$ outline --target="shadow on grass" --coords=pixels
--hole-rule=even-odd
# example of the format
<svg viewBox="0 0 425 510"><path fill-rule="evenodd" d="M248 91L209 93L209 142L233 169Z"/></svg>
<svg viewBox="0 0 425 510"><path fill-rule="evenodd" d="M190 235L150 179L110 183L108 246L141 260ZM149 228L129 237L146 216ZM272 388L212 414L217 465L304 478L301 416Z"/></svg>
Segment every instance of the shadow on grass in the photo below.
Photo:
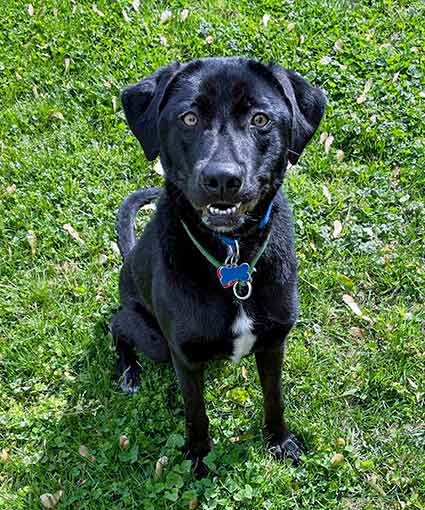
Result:
<svg viewBox="0 0 425 510"><path fill-rule="evenodd" d="M25 508L39 508L39 496L45 492L53 493L63 488L61 507L90 509L131 508L141 504L146 508L162 497L165 505L179 494L208 485L217 473L220 478L231 477L234 470L240 470L247 459L249 443L261 441L260 426L254 419L241 443L233 443L218 435L218 441L208 462L212 470L206 481L199 482L194 479L189 462L185 460L183 449L184 437L184 423L183 402L172 364L157 364L143 357L139 357L142 368L140 391L134 395L126 395L119 390L115 374L115 354L107 327L108 318L104 317L95 324L89 346L73 371L78 375L66 389L67 406L58 419L52 418L43 429L43 454L18 474L13 484L17 490L24 485L29 487ZM208 383L222 376L222 362L215 362L208 368ZM155 467L158 459L165 455L169 460L162 477L155 477ZM123 434L129 438L129 449L120 448L120 438ZM163 508L157 501L154 509Z"/></svg>

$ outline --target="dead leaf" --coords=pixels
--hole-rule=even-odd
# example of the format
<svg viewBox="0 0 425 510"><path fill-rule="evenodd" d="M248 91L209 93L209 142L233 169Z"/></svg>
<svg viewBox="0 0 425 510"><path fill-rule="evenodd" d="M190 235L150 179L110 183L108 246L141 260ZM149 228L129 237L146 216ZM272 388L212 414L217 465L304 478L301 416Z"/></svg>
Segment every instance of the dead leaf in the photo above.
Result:
<svg viewBox="0 0 425 510"><path fill-rule="evenodd" d="M333 466L337 466L343 463L345 459L344 460L344 455L340 453L337 453L333 455L330 461L331 465Z"/></svg>
<svg viewBox="0 0 425 510"><path fill-rule="evenodd" d="M36 85L33 85L32 90L32 92L35 98L38 98L39 96L38 90Z"/></svg>
<svg viewBox="0 0 425 510"><path fill-rule="evenodd" d="M63 121L65 120L63 114L59 111L53 111L49 113L49 118L55 120Z"/></svg>
<svg viewBox="0 0 425 510"><path fill-rule="evenodd" d="M102 265L106 263L108 260L107 256L104 254L100 254L98 258L98 263Z"/></svg>
<svg viewBox="0 0 425 510"><path fill-rule="evenodd" d="M164 171L162 166L161 163L160 159L158 159L154 166L154 170L157 174L162 176L164 175Z"/></svg>
<svg viewBox="0 0 425 510"><path fill-rule="evenodd" d="M198 509L199 501L197 497L198 496L194 496L189 502L188 507L189 510L195 510L197 507Z"/></svg>
<svg viewBox="0 0 425 510"><path fill-rule="evenodd" d="M37 239L35 233L31 230L30 229L27 233L26 237L31 249L31 253L33 257L35 256L36 252L37 243Z"/></svg>
<svg viewBox="0 0 425 510"><path fill-rule="evenodd" d="M331 204L332 198L331 194L329 190L326 185L323 185L322 189L323 193L329 204Z"/></svg>
<svg viewBox="0 0 425 510"><path fill-rule="evenodd" d="M363 337L364 335L364 330L358 327L350 327L349 332L352 336L359 338Z"/></svg>
<svg viewBox="0 0 425 510"><path fill-rule="evenodd" d="M296 24L292 22L287 25L287 30L290 32L294 30L296 25L294 25Z"/></svg>
<svg viewBox="0 0 425 510"><path fill-rule="evenodd" d="M392 82L394 83L398 81L400 74L400 72L396 72L393 77Z"/></svg>
<svg viewBox="0 0 425 510"><path fill-rule="evenodd" d="M70 59L69 57L65 57L64 62L65 73L67 73L69 71L70 63Z"/></svg>
<svg viewBox="0 0 425 510"><path fill-rule="evenodd" d="M376 116L375 114L371 116L369 120L371 124L376 124L377 120L377 114Z"/></svg>
<svg viewBox="0 0 425 510"><path fill-rule="evenodd" d="M131 23L131 20L127 13L127 12L124 8L122 11L122 15L125 21L129 23L130 21Z"/></svg>
<svg viewBox="0 0 425 510"><path fill-rule="evenodd" d="M168 44L168 40L162 35L161 34L159 38L160 40L160 44L164 46L167 46Z"/></svg>
<svg viewBox="0 0 425 510"><path fill-rule="evenodd" d="M366 479L368 484L377 492L382 496L385 496L386 494L384 490L382 488L377 482L377 478L375 474L370 474L372 475L368 475Z"/></svg>
<svg viewBox="0 0 425 510"><path fill-rule="evenodd" d="M162 12L160 16L160 20L161 22L165 22L166 21L172 17L172 11L170 10L166 10Z"/></svg>
<svg viewBox="0 0 425 510"><path fill-rule="evenodd" d="M157 208L155 203L150 203L143 205L140 209L140 210L149 211L156 211Z"/></svg>
<svg viewBox="0 0 425 510"><path fill-rule="evenodd" d="M88 448L84 445L80 445L79 450L80 455L85 458L89 456L89 452Z"/></svg>
<svg viewBox="0 0 425 510"><path fill-rule="evenodd" d="M56 8L54 8L52 12L53 12L53 16L56 17L58 16L58 9Z"/></svg>
<svg viewBox="0 0 425 510"><path fill-rule="evenodd" d="M34 8L32 4L30 4L32 3L28 4L27 11L30 17L34 16Z"/></svg>
<svg viewBox="0 0 425 510"><path fill-rule="evenodd" d="M15 193L17 189L16 184L12 184L6 188L6 192L9 193Z"/></svg>
<svg viewBox="0 0 425 510"><path fill-rule="evenodd" d="M324 143L324 142L328 136L328 133L326 132L322 132L319 139L319 143Z"/></svg>
<svg viewBox="0 0 425 510"><path fill-rule="evenodd" d="M119 445L122 450L128 450L130 443L129 438L125 435L121 435L119 439Z"/></svg>
<svg viewBox="0 0 425 510"><path fill-rule="evenodd" d="M367 97L367 95L371 89L373 84L373 82L370 78L366 83L362 94L356 98L357 105L358 104L362 104L366 101Z"/></svg>
<svg viewBox="0 0 425 510"><path fill-rule="evenodd" d="M140 1L138 0L133 0L132 5L133 9L137 12L139 9L140 5Z"/></svg>
<svg viewBox="0 0 425 510"><path fill-rule="evenodd" d="M248 380L248 373L246 367L242 366L241 369L241 375L244 380Z"/></svg>
<svg viewBox="0 0 425 510"><path fill-rule="evenodd" d="M341 51L343 48L343 41L340 39L338 39L334 44L334 46L333 47L335 52Z"/></svg>
<svg viewBox="0 0 425 510"><path fill-rule="evenodd" d="M323 65L327 65L330 64L332 60L330 56L324 56L320 59L320 63Z"/></svg>
<svg viewBox="0 0 425 510"><path fill-rule="evenodd" d="M328 154L329 154L330 150L330 148L334 140L334 136L330 134L329 134L324 143L325 147L325 153Z"/></svg>
<svg viewBox="0 0 425 510"><path fill-rule="evenodd" d="M92 6L92 8L95 13L96 14L101 17L104 17L104 13L99 9L98 8L96 4L94 3Z"/></svg>
<svg viewBox="0 0 425 510"><path fill-rule="evenodd" d="M347 294L344 294L342 298L344 302L351 310L356 316L361 316L363 315L359 307L351 295Z"/></svg>
<svg viewBox="0 0 425 510"><path fill-rule="evenodd" d="M206 40L207 44L213 44L214 42L214 37L210 35L206 37Z"/></svg>
<svg viewBox="0 0 425 510"><path fill-rule="evenodd" d="M55 507L59 501L59 500L63 495L64 491L60 490L54 494L46 493L41 496L40 495L40 500L43 507L46 508L50 509Z"/></svg>
<svg viewBox="0 0 425 510"><path fill-rule="evenodd" d="M154 476L155 480L158 480L162 478L164 468L168 463L168 458L165 456L163 456L157 461L155 469L155 473Z"/></svg>
<svg viewBox="0 0 425 510"><path fill-rule="evenodd" d="M336 446L339 447L345 447L346 443L345 439L341 437L338 437L335 442Z"/></svg>
<svg viewBox="0 0 425 510"><path fill-rule="evenodd" d="M111 241L110 245L111 247L112 252L118 255L120 255L120 251L118 245L115 241Z"/></svg>
<svg viewBox="0 0 425 510"><path fill-rule="evenodd" d="M343 151L339 149L336 152L336 158L338 162L340 162L344 160L345 155Z"/></svg>
<svg viewBox="0 0 425 510"><path fill-rule="evenodd" d="M342 224L339 220L335 220L333 224L333 236L334 238L338 238L340 235L342 231Z"/></svg>
<svg viewBox="0 0 425 510"><path fill-rule="evenodd" d="M305 40L305 36L304 35L300 35L299 43L300 45L304 44Z"/></svg>
<svg viewBox="0 0 425 510"><path fill-rule="evenodd" d="M419 53L420 49L417 47L412 47L410 50L411 53Z"/></svg>
<svg viewBox="0 0 425 510"><path fill-rule="evenodd" d="M16 79L19 81L23 79L23 78L16 70L15 75Z"/></svg>
<svg viewBox="0 0 425 510"><path fill-rule="evenodd" d="M270 14L267 14L267 13L263 15L262 18L261 23L262 21L263 26L267 26L271 18Z"/></svg>
<svg viewBox="0 0 425 510"><path fill-rule="evenodd" d="M117 98L116 96L112 96L112 101L111 99L112 105L112 109L115 114L118 108L118 103Z"/></svg>
<svg viewBox="0 0 425 510"><path fill-rule="evenodd" d="M81 456L88 459L93 462L96 460L95 455L94 457L91 453L90 455L88 448L84 445L81 445L79 448L79 452Z"/></svg>
<svg viewBox="0 0 425 510"><path fill-rule="evenodd" d="M366 94L371 90L373 83L373 81L374 80L370 79L366 82L364 89L364 93Z"/></svg>
<svg viewBox="0 0 425 510"><path fill-rule="evenodd" d="M181 21L185 21L188 18L189 14L189 10L187 9L183 9L180 13L180 17Z"/></svg>
<svg viewBox="0 0 425 510"><path fill-rule="evenodd" d="M0 453L0 459L2 463L4 463L8 462L9 458L9 455L8 450L4 449L2 449Z"/></svg>
<svg viewBox="0 0 425 510"><path fill-rule="evenodd" d="M63 227L64 230L75 240L82 245L86 244L85 243L76 230L69 224L64 224Z"/></svg>

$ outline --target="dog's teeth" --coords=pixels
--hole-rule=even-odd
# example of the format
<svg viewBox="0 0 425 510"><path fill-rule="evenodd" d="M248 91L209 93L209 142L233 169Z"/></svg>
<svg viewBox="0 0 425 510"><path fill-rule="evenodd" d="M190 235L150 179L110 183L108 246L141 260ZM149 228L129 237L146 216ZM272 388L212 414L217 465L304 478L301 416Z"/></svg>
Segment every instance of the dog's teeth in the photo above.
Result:
<svg viewBox="0 0 425 510"><path fill-rule="evenodd" d="M236 207L234 207L236 206L232 207L231 212L234 213L236 212Z"/></svg>

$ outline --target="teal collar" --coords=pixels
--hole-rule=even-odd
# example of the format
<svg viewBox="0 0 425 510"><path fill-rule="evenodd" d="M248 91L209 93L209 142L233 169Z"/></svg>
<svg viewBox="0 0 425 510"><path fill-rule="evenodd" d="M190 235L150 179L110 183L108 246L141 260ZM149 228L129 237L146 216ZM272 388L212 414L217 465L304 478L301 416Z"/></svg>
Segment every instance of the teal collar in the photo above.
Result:
<svg viewBox="0 0 425 510"><path fill-rule="evenodd" d="M223 288L233 287L233 292L236 298L242 300L246 300L251 296L252 290L252 274L255 270L255 266L260 258L263 254L267 246L270 239L270 232L267 236L265 240L253 258L250 263L243 263L239 264L239 245L238 240L232 238L232 243L225 242L228 249L228 255L223 265L205 249L197 240L190 231L186 224L181 220L183 226L190 239L203 256L216 268L218 278Z"/></svg>

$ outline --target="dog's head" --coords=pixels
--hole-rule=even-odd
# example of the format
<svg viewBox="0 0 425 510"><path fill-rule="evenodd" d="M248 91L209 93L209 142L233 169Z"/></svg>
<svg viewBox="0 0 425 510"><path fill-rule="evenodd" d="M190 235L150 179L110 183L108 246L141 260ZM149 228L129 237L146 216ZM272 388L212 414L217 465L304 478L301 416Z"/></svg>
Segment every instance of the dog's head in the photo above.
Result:
<svg viewBox="0 0 425 510"><path fill-rule="evenodd" d="M205 224L212 229L222 231L235 231L250 217L255 217L263 202L269 202L281 185L288 161L295 164L304 148L314 134L324 113L325 101L324 94L295 73L272 64L266 65L247 58L206 58L183 64L175 63L159 69L136 85L126 88L122 95L122 101L129 126L141 144L147 158L153 161L159 154L168 181L181 191Z"/></svg>

